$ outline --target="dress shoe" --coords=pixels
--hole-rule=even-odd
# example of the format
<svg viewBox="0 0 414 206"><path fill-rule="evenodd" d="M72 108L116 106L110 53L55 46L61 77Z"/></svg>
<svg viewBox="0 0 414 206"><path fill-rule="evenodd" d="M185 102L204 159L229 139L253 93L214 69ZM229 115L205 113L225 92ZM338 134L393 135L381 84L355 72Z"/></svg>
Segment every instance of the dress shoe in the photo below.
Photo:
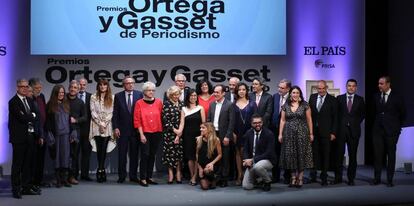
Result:
<svg viewBox="0 0 414 206"><path fill-rule="evenodd" d="M125 182L125 178L118 178L117 183L120 183L121 184ZM131 180L130 180L131 182L133 181Z"/></svg>
<svg viewBox="0 0 414 206"><path fill-rule="evenodd" d="M336 179L331 183L335 185L336 184L342 184L343 180L341 179Z"/></svg>
<svg viewBox="0 0 414 206"><path fill-rule="evenodd" d="M159 184L152 179L147 179L147 183L153 185L157 185ZM177 182L178 184L178 181Z"/></svg>
<svg viewBox="0 0 414 206"><path fill-rule="evenodd" d="M22 199L22 195L21 191L13 191L12 194L13 198L20 199Z"/></svg>
<svg viewBox="0 0 414 206"><path fill-rule="evenodd" d="M382 182L380 180L376 179L375 179L369 184L374 185L378 185Z"/></svg>
<svg viewBox="0 0 414 206"><path fill-rule="evenodd" d="M392 181L388 181L386 185L388 187L394 187L394 185Z"/></svg>
<svg viewBox="0 0 414 206"><path fill-rule="evenodd" d="M321 186L328 186L328 181L326 180L322 180L321 182Z"/></svg>
<svg viewBox="0 0 414 206"><path fill-rule="evenodd" d="M137 178L133 178L131 179L130 177L130 182L138 183L141 181ZM118 178L121 180L126 180L123 178Z"/></svg>
<svg viewBox="0 0 414 206"><path fill-rule="evenodd" d="M31 188L27 188L22 190L22 195L40 195L40 193L35 191Z"/></svg>
<svg viewBox="0 0 414 206"><path fill-rule="evenodd" d="M228 186L228 182L226 181L222 181L220 185L220 187L227 187Z"/></svg>
<svg viewBox="0 0 414 206"><path fill-rule="evenodd" d="M271 183L270 182L268 183L264 183L263 187L263 191L270 191L271 189Z"/></svg>
<svg viewBox="0 0 414 206"><path fill-rule="evenodd" d="M82 175L81 180L88 181L93 181L93 179L88 176L83 176Z"/></svg>
<svg viewBox="0 0 414 206"><path fill-rule="evenodd" d="M42 184L41 182L39 186L43 188L50 188L51 186L51 184L47 182L42 182Z"/></svg>
<svg viewBox="0 0 414 206"><path fill-rule="evenodd" d="M68 181L70 184L74 185L78 185L79 183L74 177L70 177Z"/></svg>
<svg viewBox="0 0 414 206"><path fill-rule="evenodd" d="M355 184L354 180L349 180L347 184L350 186L355 186Z"/></svg>
<svg viewBox="0 0 414 206"><path fill-rule="evenodd" d="M148 187L148 183L143 181L142 179L139 183L140 185L144 187Z"/></svg>

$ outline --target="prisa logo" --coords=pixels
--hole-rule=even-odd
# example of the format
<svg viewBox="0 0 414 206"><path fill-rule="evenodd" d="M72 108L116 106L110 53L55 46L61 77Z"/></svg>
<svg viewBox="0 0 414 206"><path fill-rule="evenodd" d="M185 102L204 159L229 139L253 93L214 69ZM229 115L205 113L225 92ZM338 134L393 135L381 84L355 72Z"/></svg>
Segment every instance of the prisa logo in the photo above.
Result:
<svg viewBox="0 0 414 206"><path fill-rule="evenodd" d="M315 66L315 68L327 69L331 69L335 68L335 65L333 64L328 63L324 63L322 59L317 59L314 64Z"/></svg>

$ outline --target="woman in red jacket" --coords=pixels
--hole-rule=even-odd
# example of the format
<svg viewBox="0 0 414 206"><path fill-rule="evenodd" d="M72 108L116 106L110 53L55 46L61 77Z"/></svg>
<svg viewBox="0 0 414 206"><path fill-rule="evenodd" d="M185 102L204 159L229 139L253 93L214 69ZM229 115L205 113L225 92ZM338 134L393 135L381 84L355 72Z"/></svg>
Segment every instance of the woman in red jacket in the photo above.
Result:
<svg viewBox="0 0 414 206"><path fill-rule="evenodd" d="M137 128L140 136L141 145L140 150L141 150L140 171L140 185L146 187L150 184L159 184L152 180L152 176L156 153L162 138L162 120L161 116L162 112L163 104L161 100L154 97L155 89L156 88L154 83L148 81L143 84L142 89L144 95L143 99L138 100L135 106L134 113L134 127Z"/></svg>

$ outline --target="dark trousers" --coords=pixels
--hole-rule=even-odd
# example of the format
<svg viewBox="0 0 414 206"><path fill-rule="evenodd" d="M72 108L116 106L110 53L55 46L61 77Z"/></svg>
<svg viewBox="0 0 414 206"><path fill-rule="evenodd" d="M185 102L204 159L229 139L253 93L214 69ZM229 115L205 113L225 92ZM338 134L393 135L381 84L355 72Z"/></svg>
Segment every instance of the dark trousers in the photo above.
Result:
<svg viewBox="0 0 414 206"><path fill-rule="evenodd" d="M11 180L12 190L15 191L19 191L23 188L27 188L30 187L30 183L32 175L31 169L31 165L33 158L33 144L29 144L27 143L25 144L12 144L13 150L12 164L11 173Z"/></svg>
<svg viewBox="0 0 414 206"><path fill-rule="evenodd" d="M95 136L96 145L97 149L97 155L98 165L98 169L102 170L103 169L105 168L106 152L109 140L110 137L107 137Z"/></svg>
<svg viewBox="0 0 414 206"><path fill-rule="evenodd" d="M127 173L126 169L127 159L127 153L129 157L129 176L130 180L138 179L137 178L138 163L138 159L139 143L140 143L139 136L121 136L118 140L118 174L119 178L124 179L126 178Z"/></svg>
<svg viewBox="0 0 414 206"><path fill-rule="evenodd" d="M314 178L316 177L316 170L320 168L321 172L320 177L322 181L326 181L328 176L327 172L329 168L330 158L330 137L321 136L317 128L316 128L314 132L314 140L312 144L313 156L313 160L316 168L311 171L311 177Z"/></svg>
<svg viewBox="0 0 414 206"><path fill-rule="evenodd" d="M32 183L35 185L40 185L43 181L44 171L44 167L46 148L47 147L45 144L41 145L39 144L35 144L33 148L34 148L33 168L33 176Z"/></svg>
<svg viewBox="0 0 414 206"><path fill-rule="evenodd" d="M343 171L343 162L345 151L345 145L347 146L349 159L349 163L347 171L347 174L348 180L352 181L354 180L356 175L357 161L357 152L359 141L359 137L355 136L353 136L350 127L345 127L342 132L338 135L337 140L336 138L338 148L336 157L337 159L336 164L337 162L335 173L335 178L338 179L342 179Z"/></svg>
<svg viewBox="0 0 414 206"><path fill-rule="evenodd" d="M71 177L73 177L77 179L79 175L79 160L80 144L76 142L74 142L70 144L70 149L71 165L69 173L70 178Z"/></svg>
<svg viewBox="0 0 414 206"><path fill-rule="evenodd" d="M89 138L88 136L81 136L79 144L80 142L81 160L81 177L87 177L89 174L89 170L91 151L92 153L92 147L90 143Z"/></svg>
<svg viewBox="0 0 414 206"><path fill-rule="evenodd" d="M398 140L399 136L391 136L387 135L383 127L374 126L373 137L374 160L374 175L375 179L380 180L381 178L381 172L383 165L383 159L385 154L387 158L386 169L387 167L387 181L392 182L394 175L395 170L396 154L396 147Z"/></svg>
<svg viewBox="0 0 414 206"><path fill-rule="evenodd" d="M140 152L141 156L140 163L140 179L143 180L152 178L153 171L155 160L155 156L159 147L162 138L162 134L161 132L158 132L154 133L144 133L145 136L147 140L148 141L144 144L140 143Z"/></svg>
<svg viewBox="0 0 414 206"><path fill-rule="evenodd" d="M220 175L220 181L228 181L229 177L230 167L230 143L226 146L223 145L223 138L220 138L221 145L222 149L222 157L220 163L221 164L219 173ZM219 133L217 130L216 133L217 137L219 134Z"/></svg>

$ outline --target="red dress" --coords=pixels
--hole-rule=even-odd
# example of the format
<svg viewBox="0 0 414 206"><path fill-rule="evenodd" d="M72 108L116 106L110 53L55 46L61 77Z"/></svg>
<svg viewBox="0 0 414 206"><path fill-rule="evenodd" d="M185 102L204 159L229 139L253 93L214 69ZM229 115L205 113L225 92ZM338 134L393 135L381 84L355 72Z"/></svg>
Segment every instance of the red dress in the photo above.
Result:
<svg viewBox="0 0 414 206"><path fill-rule="evenodd" d="M205 114L206 119L207 117L209 108L211 103L215 101L215 98L212 94L208 100L204 100L204 99L200 97L202 96L198 96L198 104L204 108Z"/></svg>

